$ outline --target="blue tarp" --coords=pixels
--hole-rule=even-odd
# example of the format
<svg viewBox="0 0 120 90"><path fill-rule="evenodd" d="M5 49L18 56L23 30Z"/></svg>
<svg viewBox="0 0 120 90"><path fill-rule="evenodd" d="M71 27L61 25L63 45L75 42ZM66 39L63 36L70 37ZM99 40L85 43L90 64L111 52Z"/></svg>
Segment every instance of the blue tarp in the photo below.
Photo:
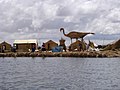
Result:
<svg viewBox="0 0 120 90"><path fill-rule="evenodd" d="M63 52L63 47L62 46L59 46L52 48L52 52Z"/></svg>

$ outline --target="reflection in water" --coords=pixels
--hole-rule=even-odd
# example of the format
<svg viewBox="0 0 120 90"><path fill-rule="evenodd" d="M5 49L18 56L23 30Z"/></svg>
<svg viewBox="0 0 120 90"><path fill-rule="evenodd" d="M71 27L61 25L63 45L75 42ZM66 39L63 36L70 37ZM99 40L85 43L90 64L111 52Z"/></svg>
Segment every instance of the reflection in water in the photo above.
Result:
<svg viewBox="0 0 120 90"><path fill-rule="evenodd" d="M0 58L0 90L120 90L120 63L119 58L44 58L44 61L43 58Z"/></svg>

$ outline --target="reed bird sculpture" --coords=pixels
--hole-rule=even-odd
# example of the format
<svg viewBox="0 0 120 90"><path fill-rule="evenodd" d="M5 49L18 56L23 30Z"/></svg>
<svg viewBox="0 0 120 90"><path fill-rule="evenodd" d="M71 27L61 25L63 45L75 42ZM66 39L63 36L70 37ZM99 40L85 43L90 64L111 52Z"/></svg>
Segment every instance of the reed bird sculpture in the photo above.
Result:
<svg viewBox="0 0 120 90"><path fill-rule="evenodd" d="M88 34L93 34L95 33L85 32L77 32L73 31L68 33L69 34L65 34L65 32L64 28L60 28L60 31L63 31L64 36L69 37L71 39L71 43L72 43L72 39L74 39L78 40L80 37L82 40L83 42L83 38Z"/></svg>

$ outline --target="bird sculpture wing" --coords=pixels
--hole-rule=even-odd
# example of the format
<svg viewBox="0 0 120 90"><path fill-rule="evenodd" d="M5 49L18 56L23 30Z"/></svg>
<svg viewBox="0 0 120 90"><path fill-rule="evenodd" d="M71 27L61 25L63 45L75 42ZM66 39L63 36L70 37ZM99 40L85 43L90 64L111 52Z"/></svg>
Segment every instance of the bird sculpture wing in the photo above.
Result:
<svg viewBox="0 0 120 90"><path fill-rule="evenodd" d="M89 34L95 34L93 33L86 33L80 32L79 34L79 38L82 38Z"/></svg>

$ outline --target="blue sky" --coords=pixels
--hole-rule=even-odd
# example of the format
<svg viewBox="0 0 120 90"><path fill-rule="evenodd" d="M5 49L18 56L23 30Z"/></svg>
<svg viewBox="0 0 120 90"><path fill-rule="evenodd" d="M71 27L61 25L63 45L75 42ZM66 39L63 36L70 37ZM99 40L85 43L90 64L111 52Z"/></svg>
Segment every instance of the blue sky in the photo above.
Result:
<svg viewBox="0 0 120 90"><path fill-rule="evenodd" d="M60 27L64 27L65 28L65 32L68 33L71 31L88 32L93 32L96 34L94 35L86 36L85 39L95 39L93 40L100 39L98 40L109 39L116 40L120 38L120 0L0 0L0 41L7 41L11 43L16 39L39 39L41 43L42 42L43 42L50 39L57 41L62 37L68 41L69 43L70 39L66 37L59 31Z"/></svg>

